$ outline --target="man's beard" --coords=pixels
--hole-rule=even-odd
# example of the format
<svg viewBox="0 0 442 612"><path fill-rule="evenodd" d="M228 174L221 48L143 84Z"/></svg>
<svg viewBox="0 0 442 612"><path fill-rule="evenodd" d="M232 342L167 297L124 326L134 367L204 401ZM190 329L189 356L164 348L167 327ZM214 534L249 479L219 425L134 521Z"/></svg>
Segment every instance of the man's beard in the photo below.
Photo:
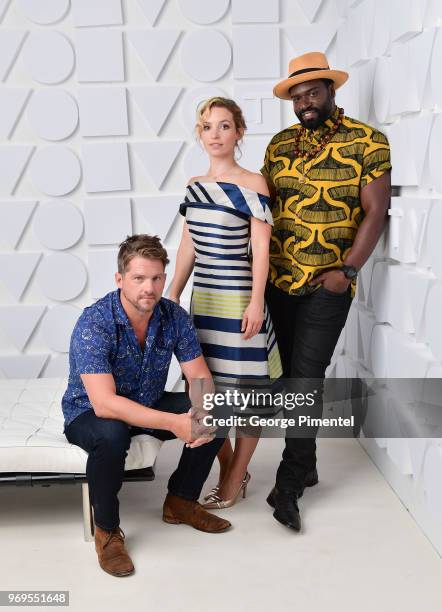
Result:
<svg viewBox="0 0 442 612"><path fill-rule="evenodd" d="M147 297L151 297L154 299L144 302L137 300L136 301L131 299L123 292L124 296L129 303L139 312L143 314L153 311L158 301L155 296L145 296Z"/></svg>
<svg viewBox="0 0 442 612"><path fill-rule="evenodd" d="M303 113L296 113L297 116L300 122L303 127L311 130L315 130L327 120L331 115L334 109L332 104L319 108L313 108L309 110L313 111L318 114L315 117L308 120L304 120ZM305 113L306 111L302 111Z"/></svg>

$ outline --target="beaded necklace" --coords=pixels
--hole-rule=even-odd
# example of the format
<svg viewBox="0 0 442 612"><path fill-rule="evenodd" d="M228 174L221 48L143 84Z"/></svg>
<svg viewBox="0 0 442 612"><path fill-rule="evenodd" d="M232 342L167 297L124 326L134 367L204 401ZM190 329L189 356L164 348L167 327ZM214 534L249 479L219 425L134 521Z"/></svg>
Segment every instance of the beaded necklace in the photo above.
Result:
<svg viewBox="0 0 442 612"><path fill-rule="evenodd" d="M300 157L302 161L301 177L297 180L301 183L307 183L307 177L304 170L305 163L314 159L323 151L325 147L331 140L339 128L343 121L344 113L344 108L338 108L339 113L336 119L332 115L330 119L333 123L328 132L322 137L317 145L312 147L307 151L304 150L306 140L307 128L303 127L297 133L295 140L295 148L294 152L296 157Z"/></svg>

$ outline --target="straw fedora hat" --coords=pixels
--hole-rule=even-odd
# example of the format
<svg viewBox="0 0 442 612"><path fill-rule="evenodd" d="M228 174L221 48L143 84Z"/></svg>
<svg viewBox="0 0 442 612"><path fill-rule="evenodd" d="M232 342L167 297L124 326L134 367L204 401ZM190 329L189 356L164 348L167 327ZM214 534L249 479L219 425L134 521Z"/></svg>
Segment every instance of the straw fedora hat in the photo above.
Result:
<svg viewBox="0 0 442 612"><path fill-rule="evenodd" d="M347 80L349 76L347 72L336 70L331 70L325 54L318 52L310 52L295 58L290 61L289 66L289 76L274 87L273 92L276 97L287 100L291 99L289 92L290 88L300 83L317 79L329 79L333 81L336 89L343 85Z"/></svg>

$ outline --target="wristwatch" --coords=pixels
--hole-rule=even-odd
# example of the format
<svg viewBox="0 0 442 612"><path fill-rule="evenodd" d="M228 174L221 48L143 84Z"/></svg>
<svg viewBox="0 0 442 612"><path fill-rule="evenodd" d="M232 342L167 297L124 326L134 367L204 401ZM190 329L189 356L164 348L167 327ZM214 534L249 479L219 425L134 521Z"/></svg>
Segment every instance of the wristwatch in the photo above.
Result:
<svg viewBox="0 0 442 612"><path fill-rule="evenodd" d="M358 272L358 270L354 267L350 265L347 265L343 264L340 269L344 274L344 275L347 279L352 280L356 279Z"/></svg>

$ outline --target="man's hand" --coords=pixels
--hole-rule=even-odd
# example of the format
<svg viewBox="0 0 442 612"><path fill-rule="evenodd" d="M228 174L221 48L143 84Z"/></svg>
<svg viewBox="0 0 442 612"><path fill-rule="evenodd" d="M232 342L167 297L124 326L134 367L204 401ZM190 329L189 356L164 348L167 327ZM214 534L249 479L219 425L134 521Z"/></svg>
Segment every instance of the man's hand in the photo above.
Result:
<svg viewBox="0 0 442 612"><path fill-rule="evenodd" d="M216 426L209 426L204 423L204 418L208 416L208 412L202 408L192 407L191 411L192 427L192 435L193 441L186 445L191 448L195 448L211 441L214 439L217 428Z"/></svg>
<svg viewBox="0 0 442 612"><path fill-rule="evenodd" d="M351 283L350 279L346 278L343 272L339 270L330 270L319 275L312 280L309 284L312 286L322 284L324 288L332 292L339 294L345 293Z"/></svg>
<svg viewBox="0 0 442 612"><path fill-rule="evenodd" d="M216 431L216 427L209 427L205 425L202 420L203 416L207 416L207 411L204 411L204 415L198 413L198 418L195 418L191 410L188 412L183 414L175 415L174 422L171 430L174 435L185 443L189 448L194 448L211 441L214 437L214 432Z"/></svg>

